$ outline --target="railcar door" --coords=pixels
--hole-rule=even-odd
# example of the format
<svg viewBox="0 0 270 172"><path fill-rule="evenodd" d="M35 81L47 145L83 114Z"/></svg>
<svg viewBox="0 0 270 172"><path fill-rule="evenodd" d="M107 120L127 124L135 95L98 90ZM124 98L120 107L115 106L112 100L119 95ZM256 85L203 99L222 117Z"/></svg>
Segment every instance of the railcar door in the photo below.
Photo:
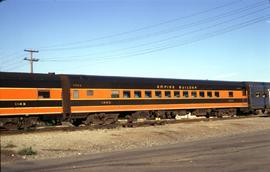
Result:
<svg viewBox="0 0 270 172"><path fill-rule="evenodd" d="M264 109L266 104L265 105L266 101L265 92L265 88L264 83L249 83L249 100L250 108L253 109Z"/></svg>
<svg viewBox="0 0 270 172"><path fill-rule="evenodd" d="M62 93L62 101L63 113L63 117L64 119L69 118L67 117L71 114L70 99L70 82L68 76L63 75L59 76L61 77Z"/></svg>
<svg viewBox="0 0 270 172"><path fill-rule="evenodd" d="M264 90L265 95L264 93L265 100L265 105L268 110L270 107L270 83L265 83Z"/></svg>

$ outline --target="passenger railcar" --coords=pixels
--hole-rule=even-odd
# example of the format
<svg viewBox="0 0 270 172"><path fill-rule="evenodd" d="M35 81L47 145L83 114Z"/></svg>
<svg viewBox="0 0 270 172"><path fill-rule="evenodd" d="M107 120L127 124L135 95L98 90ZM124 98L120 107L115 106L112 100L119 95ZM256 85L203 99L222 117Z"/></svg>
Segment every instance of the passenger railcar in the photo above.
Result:
<svg viewBox="0 0 270 172"><path fill-rule="evenodd" d="M265 110L270 109L270 103L269 99L270 83L240 82L198 80L167 79L153 78L119 77L101 76L73 75L38 74L16 73L12 73L0 72L0 100L1 104L0 109L0 126L7 128L23 128L31 126L35 123L42 121L44 122L59 123L64 120L70 120L74 125L87 124L108 124L116 122L119 117L130 118L132 119L141 117L148 118L173 118L177 115L184 115L191 113L197 116L216 116L221 117L225 115L233 116L240 112L251 112L257 110Z"/></svg>

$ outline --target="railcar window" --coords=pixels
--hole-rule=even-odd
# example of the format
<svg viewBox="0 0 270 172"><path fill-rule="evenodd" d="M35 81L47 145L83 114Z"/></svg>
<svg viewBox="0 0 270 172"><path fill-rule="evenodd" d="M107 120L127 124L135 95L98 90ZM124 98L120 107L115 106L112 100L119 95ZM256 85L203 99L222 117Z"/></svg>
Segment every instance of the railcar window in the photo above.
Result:
<svg viewBox="0 0 270 172"><path fill-rule="evenodd" d="M134 97L137 98L141 98L141 91L134 91Z"/></svg>
<svg viewBox="0 0 270 172"><path fill-rule="evenodd" d="M169 91L165 91L165 97L170 98L171 96L171 92Z"/></svg>
<svg viewBox="0 0 270 172"><path fill-rule="evenodd" d="M150 91L145 91L145 98L151 98L152 96L152 92Z"/></svg>
<svg viewBox="0 0 270 172"><path fill-rule="evenodd" d="M207 97L212 97L212 92L208 91L210 92L207 92Z"/></svg>
<svg viewBox="0 0 270 172"><path fill-rule="evenodd" d="M93 90L87 90L87 96L93 96L94 94Z"/></svg>
<svg viewBox="0 0 270 172"><path fill-rule="evenodd" d="M180 91L174 91L174 96L175 98L179 98L180 96Z"/></svg>
<svg viewBox="0 0 270 172"><path fill-rule="evenodd" d="M119 91L117 90L112 90L111 97L114 98L119 98Z"/></svg>
<svg viewBox="0 0 270 172"><path fill-rule="evenodd" d="M123 97L126 98L130 98L130 91L123 91Z"/></svg>
<svg viewBox="0 0 270 172"><path fill-rule="evenodd" d="M215 97L220 97L220 96L219 92L215 92L214 95L215 93Z"/></svg>
<svg viewBox="0 0 270 172"><path fill-rule="evenodd" d="M155 97L160 98L162 97L161 91L155 91Z"/></svg>
<svg viewBox="0 0 270 172"><path fill-rule="evenodd" d="M183 97L187 97L185 98L189 97L188 91L183 91Z"/></svg>
<svg viewBox="0 0 270 172"><path fill-rule="evenodd" d="M255 95L256 98L259 98L260 96L260 92L256 92Z"/></svg>
<svg viewBox="0 0 270 172"><path fill-rule="evenodd" d="M205 92L204 91L200 91L199 96L201 97L205 97Z"/></svg>
<svg viewBox="0 0 270 172"><path fill-rule="evenodd" d="M191 93L192 98L193 97L197 97L197 92L193 91Z"/></svg>
<svg viewBox="0 0 270 172"><path fill-rule="evenodd" d="M234 96L232 91L229 91L229 97L233 97Z"/></svg>
<svg viewBox="0 0 270 172"><path fill-rule="evenodd" d="M73 90L73 98L79 98L79 90Z"/></svg>
<svg viewBox="0 0 270 172"><path fill-rule="evenodd" d="M38 90L38 98L50 98L50 91L48 90Z"/></svg>

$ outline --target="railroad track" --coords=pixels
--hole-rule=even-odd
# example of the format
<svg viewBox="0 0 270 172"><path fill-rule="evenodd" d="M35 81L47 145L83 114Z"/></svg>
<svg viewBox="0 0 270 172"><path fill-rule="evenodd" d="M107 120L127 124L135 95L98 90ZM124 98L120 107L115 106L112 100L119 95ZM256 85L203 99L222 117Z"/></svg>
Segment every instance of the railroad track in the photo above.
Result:
<svg viewBox="0 0 270 172"><path fill-rule="evenodd" d="M35 133L50 132L61 131L65 132L76 131L88 130L105 129L111 129L119 127L125 127L129 128L142 127L153 126L169 124L185 123L200 122L205 121L205 122L209 121L226 120L251 118L266 117L270 117L270 116L266 114L261 114L263 115L255 115L241 116L233 117L213 118L205 118L185 119L177 119L179 120L173 119L152 120L143 120L133 121L132 123L128 122L125 120L119 121L115 124L105 125L100 125L82 126L78 127L72 126L66 124L57 126L45 126L27 129L28 130L8 130L10 131L4 130L0 130L0 135L9 135L22 134Z"/></svg>

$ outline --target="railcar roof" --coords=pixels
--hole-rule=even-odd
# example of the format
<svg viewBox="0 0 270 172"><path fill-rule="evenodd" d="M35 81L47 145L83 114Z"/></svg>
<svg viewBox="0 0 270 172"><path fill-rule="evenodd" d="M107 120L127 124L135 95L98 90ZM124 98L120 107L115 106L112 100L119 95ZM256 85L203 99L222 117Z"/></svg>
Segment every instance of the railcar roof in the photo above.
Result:
<svg viewBox="0 0 270 172"><path fill-rule="evenodd" d="M3 87L18 87L41 88L59 88L61 87L61 83L60 76L51 74L35 74L25 73L5 72L0 72L0 86Z"/></svg>
<svg viewBox="0 0 270 172"><path fill-rule="evenodd" d="M180 82L183 84L203 84L208 85L212 84L217 85L228 85L226 84L233 85L241 85L244 83L263 83L270 84L270 82L263 82L241 81L231 81L215 80L211 80L189 79L185 79L167 78L163 78L141 77L137 77L115 76L110 76L90 75L70 74L66 74L44 73L33 73L35 74L16 72L0 72L0 78L4 77L13 78L26 79L30 77L31 78L41 79L58 80L60 79L60 76L67 76L72 80L89 80L99 82L128 82L126 81L133 82L143 82L160 83L160 82L164 83L168 83L177 84Z"/></svg>

